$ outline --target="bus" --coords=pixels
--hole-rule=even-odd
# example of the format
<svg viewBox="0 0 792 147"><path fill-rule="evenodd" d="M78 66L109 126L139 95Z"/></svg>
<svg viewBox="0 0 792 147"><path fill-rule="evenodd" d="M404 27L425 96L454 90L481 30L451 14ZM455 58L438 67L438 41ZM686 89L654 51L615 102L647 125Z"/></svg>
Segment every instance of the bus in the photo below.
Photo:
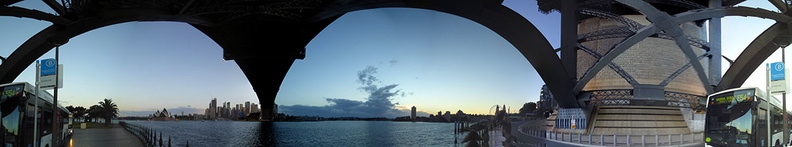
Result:
<svg viewBox="0 0 792 147"><path fill-rule="evenodd" d="M53 96L44 90L36 91L34 86L26 82L19 82L15 83L9 83L0 85L0 129L3 133L0 133L0 140L5 147L49 147L64 146L69 136L71 117L71 113L66 108L59 105L57 110L53 110ZM53 138L58 138L55 143L58 145L53 145ZM59 117L53 123L53 112L55 117ZM36 110L38 112L37 119L34 118ZM60 124L57 128L53 128L54 124ZM38 102L38 108L35 107Z"/></svg>
<svg viewBox="0 0 792 147"><path fill-rule="evenodd" d="M747 147L767 147L784 146L784 141L782 141L783 131L783 113L782 104L779 100L772 96L767 96L767 94L757 87L747 87L745 88L737 88L721 91L708 96L707 109L705 119L704 141L707 146Z"/></svg>

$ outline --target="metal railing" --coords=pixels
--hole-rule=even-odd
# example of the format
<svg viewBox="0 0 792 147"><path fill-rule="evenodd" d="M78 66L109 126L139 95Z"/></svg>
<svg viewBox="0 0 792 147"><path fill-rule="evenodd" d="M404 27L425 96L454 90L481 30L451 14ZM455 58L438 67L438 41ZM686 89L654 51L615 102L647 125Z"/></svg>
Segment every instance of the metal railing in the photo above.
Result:
<svg viewBox="0 0 792 147"><path fill-rule="evenodd" d="M555 132L538 129L521 128L517 130L523 134L540 138L576 144L585 145L616 146L674 146L701 142L703 139L703 133L679 134L651 135L599 135L589 134L567 133Z"/></svg>
<svg viewBox="0 0 792 147"><path fill-rule="evenodd" d="M162 132L156 133L159 132L153 129L138 125L132 124L127 123L123 121L120 121L119 124L127 130L129 131L141 140L145 146L150 147L166 147L164 146L170 147L172 146L171 141L171 136L169 135L166 143L163 137ZM189 147L189 139L186 144L186 147Z"/></svg>

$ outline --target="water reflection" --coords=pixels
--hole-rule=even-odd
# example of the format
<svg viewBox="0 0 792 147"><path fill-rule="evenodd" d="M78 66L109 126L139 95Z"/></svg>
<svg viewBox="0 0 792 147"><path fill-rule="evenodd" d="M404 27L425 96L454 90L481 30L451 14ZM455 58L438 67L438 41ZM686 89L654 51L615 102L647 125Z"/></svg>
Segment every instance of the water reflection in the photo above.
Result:
<svg viewBox="0 0 792 147"><path fill-rule="evenodd" d="M130 121L129 124L137 124L161 131L164 138L172 137L173 146L185 146L188 140L191 146L464 146L462 139L468 133L454 134L454 123L404 122L376 121L328 121L306 122L246 122L224 121L153 121L149 122L143 121Z"/></svg>

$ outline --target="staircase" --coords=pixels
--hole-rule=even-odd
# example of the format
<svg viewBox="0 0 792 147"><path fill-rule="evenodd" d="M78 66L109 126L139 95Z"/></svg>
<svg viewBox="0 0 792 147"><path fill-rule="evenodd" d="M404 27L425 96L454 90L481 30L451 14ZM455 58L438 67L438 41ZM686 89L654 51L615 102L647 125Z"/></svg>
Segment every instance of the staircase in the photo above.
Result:
<svg viewBox="0 0 792 147"><path fill-rule="evenodd" d="M688 134L690 132L679 108L671 107L639 106L599 106L595 111L594 119L591 125L591 134L620 135L655 135L678 134Z"/></svg>

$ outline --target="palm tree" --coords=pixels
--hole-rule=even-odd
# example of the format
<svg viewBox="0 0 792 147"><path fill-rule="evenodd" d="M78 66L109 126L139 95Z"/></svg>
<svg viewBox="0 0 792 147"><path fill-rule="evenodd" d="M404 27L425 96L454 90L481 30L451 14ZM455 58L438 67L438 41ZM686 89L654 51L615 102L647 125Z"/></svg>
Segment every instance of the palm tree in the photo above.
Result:
<svg viewBox="0 0 792 147"><path fill-rule="evenodd" d="M118 106L114 103L113 103L112 99L103 99L105 100L99 102L100 113L99 113L105 120L105 124L109 126L111 123L112 118L114 118L118 117Z"/></svg>

